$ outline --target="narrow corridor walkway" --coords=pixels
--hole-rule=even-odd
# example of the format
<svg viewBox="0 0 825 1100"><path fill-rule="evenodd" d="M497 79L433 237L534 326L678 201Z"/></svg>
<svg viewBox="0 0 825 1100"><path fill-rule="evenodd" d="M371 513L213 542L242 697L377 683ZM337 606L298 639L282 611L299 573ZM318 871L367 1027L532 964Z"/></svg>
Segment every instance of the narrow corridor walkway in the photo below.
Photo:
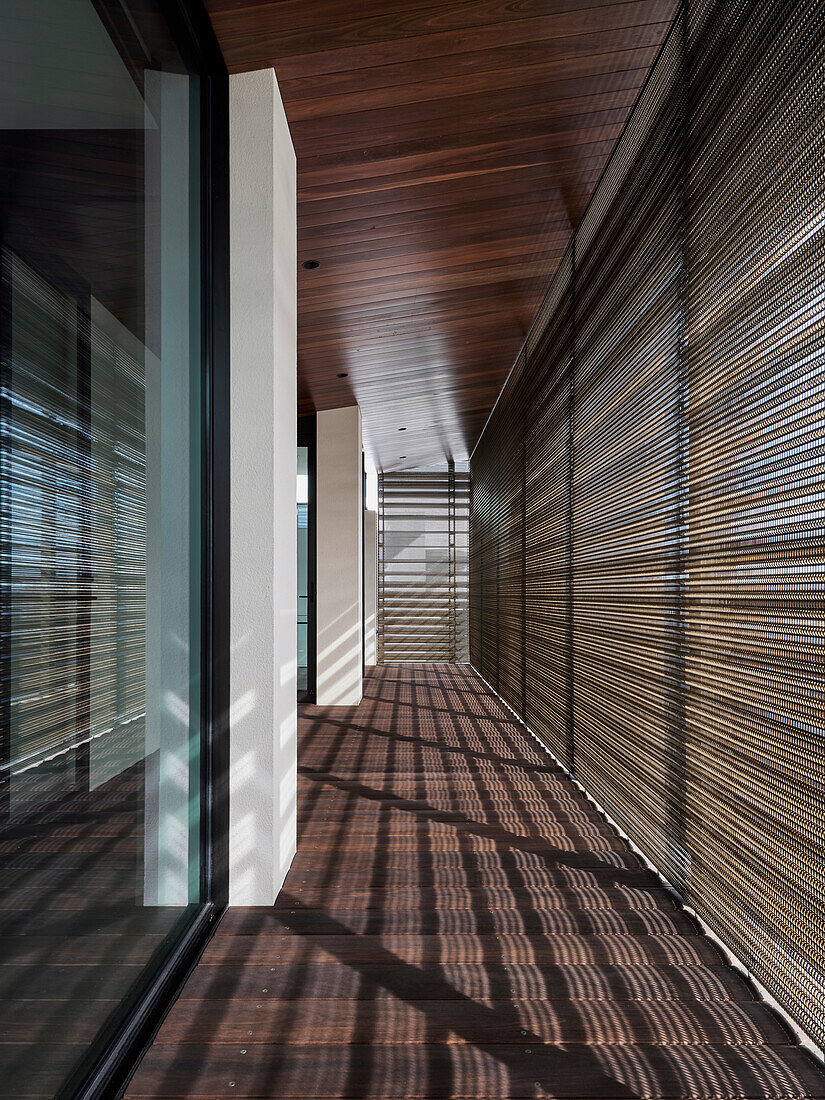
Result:
<svg viewBox="0 0 825 1100"><path fill-rule="evenodd" d="M301 722L299 852L275 908L229 911L127 1091L127 1097L395 1098L824 1097L825 1077L763 1004L551 760L465 665L387 665L372 671L358 709L304 707Z"/></svg>

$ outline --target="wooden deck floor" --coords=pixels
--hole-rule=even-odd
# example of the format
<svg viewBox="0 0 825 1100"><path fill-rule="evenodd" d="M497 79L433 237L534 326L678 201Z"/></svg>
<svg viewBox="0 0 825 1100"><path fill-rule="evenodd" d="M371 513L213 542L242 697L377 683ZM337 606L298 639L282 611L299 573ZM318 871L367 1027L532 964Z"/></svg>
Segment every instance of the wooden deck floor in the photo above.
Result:
<svg viewBox="0 0 825 1100"><path fill-rule="evenodd" d="M133 746L127 736L115 734L99 743L97 765L104 765L107 750L114 755L113 777L90 790L86 779L76 783L75 754L59 754L15 775L11 791L8 770L0 775L0 802L7 810L0 827L0 1098L54 1098L70 1073L84 1061L97 1034L118 1012L155 952L162 949L182 915L182 908L143 905L143 888L145 767L143 759L121 771L122 752Z"/></svg>
<svg viewBox="0 0 825 1100"><path fill-rule="evenodd" d="M230 910L127 1090L128 1098L193 1097L327 1098L520 1097L598 1098L824 1097L825 1078L770 1011L735 973L571 783L465 666L388 664L370 674L363 703L352 709L306 707L301 715L299 851L275 908Z"/></svg>

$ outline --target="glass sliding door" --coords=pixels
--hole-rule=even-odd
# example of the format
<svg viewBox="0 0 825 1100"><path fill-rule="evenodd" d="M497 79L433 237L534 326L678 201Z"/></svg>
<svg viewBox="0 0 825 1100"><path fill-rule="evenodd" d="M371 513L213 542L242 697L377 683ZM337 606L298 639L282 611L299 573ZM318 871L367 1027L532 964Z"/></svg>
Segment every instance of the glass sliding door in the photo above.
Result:
<svg viewBox="0 0 825 1100"><path fill-rule="evenodd" d="M297 685L299 696L306 694L308 687L308 604L309 600L308 585L309 552L308 541L308 447L299 446L297 450L297 523L298 633L297 651L298 661Z"/></svg>
<svg viewBox="0 0 825 1100"><path fill-rule="evenodd" d="M0 996L4 1023L0 1045L0 1095L53 1095L82 1086L210 902L203 775L206 770L202 672L207 666L203 537L208 505L203 474L207 441L202 336L201 102L204 82L184 65L159 3L106 0L3 0L0 35L10 48L0 79L0 606L0 846L4 868L0 881Z"/></svg>
<svg viewBox="0 0 825 1100"><path fill-rule="evenodd" d="M299 701L312 702L315 698L316 638L315 592L315 416L298 418L297 480L297 558L298 596L297 647L298 657L297 684Z"/></svg>

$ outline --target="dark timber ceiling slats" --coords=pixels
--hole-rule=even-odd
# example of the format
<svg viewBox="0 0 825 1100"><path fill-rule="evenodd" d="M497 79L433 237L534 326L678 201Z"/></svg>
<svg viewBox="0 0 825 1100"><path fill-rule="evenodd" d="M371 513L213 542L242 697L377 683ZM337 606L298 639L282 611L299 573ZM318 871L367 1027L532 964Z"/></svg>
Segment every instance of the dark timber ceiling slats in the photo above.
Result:
<svg viewBox="0 0 825 1100"><path fill-rule="evenodd" d="M817 1042L825 1043L825 830L825 529L822 486L825 482L825 129L822 124L825 12L816 0L740 2L692 0L684 6L526 342L523 358L501 396L472 459L471 588L474 593L471 661L653 860ZM522 578L512 574L512 547L520 536L526 548ZM522 582L523 639L512 632L519 578ZM521 465L524 500L515 491Z"/></svg>
<svg viewBox="0 0 825 1100"><path fill-rule="evenodd" d="M448 457L464 459L474 444L649 70L675 11L676 0L369 0L209 0L209 10L231 72L275 66L298 158L299 260L318 259L321 268L299 272L299 411L360 403L366 437L380 468L433 467ZM403 448L397 448L397 427L408 427Z"/></svg>

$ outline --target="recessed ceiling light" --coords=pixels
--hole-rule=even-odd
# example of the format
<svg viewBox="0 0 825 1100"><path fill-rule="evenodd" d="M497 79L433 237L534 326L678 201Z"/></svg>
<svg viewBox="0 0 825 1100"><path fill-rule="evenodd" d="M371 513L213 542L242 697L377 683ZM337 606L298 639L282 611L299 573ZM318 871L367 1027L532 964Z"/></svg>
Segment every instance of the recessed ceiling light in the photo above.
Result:
<svg viewBox="0 0 825 1100"><path fill-rule="evenodd" d="M319 261L315 260L307 260L302 263L302 268L305 270L314 270L318 269L321 265Z"/></svg>
<svg viewBox="0 0 825 1100"><path fill-rule="evenodd" d="M341 372L336 375L337 378L344 378L348 377L348 372Z"/></svg>

